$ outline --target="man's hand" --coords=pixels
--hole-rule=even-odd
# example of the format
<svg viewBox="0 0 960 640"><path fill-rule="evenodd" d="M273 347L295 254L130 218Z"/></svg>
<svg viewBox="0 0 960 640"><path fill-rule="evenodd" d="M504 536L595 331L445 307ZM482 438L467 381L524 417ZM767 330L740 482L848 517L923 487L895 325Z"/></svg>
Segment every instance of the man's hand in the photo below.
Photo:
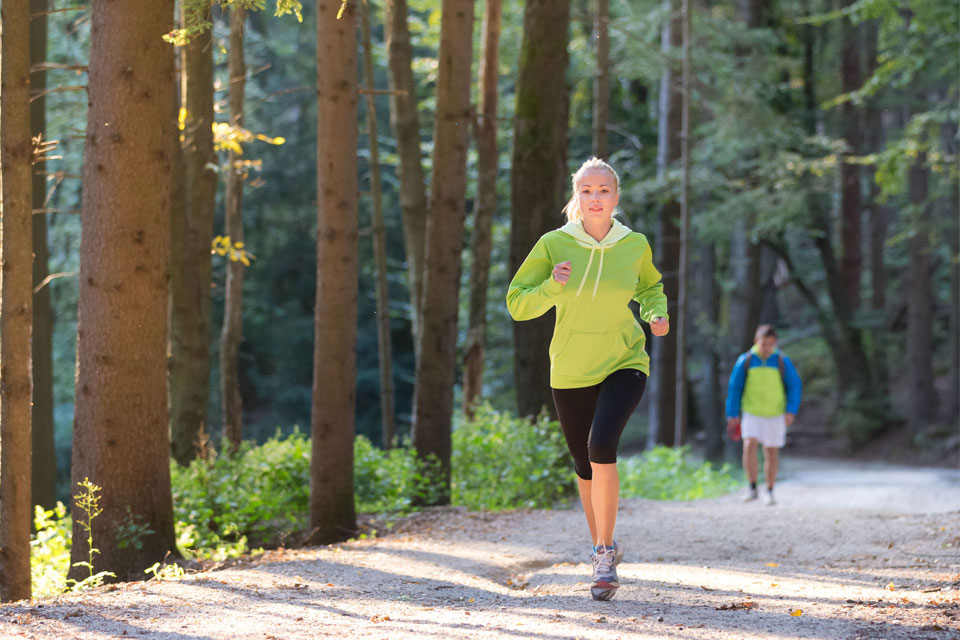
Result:
<svg viewBox="0 0 960 640"><path fill-rule="evenodd" d="M786 426L789 427L794 423L795 419L795 415L791 413L785 413L784 417Z"/></svg>
<svg viewBox="0 0 960 640"><path fill-rule="evenodd" d="M663 337L669 332L669 323L668 319L660 317L661 318L655 318L650 324L651 331L654 336Z"/></svg>
<svg viewBox="0 0 960 640"><path fill-rule="evenodd" d="M727 417L727 429L728 435L732 441L739 441L741 437L740 430L740 417Z"/></svg>

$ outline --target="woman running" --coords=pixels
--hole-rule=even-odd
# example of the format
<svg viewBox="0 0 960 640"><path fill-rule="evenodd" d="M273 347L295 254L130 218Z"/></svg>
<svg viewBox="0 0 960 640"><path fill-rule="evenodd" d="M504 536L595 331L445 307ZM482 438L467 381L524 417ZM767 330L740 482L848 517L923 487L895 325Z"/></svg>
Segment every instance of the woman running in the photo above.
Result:
<svg viewBox="0 0 960 640"><path fill-rule="evenodd" d="M667 300L645 235L632 231L613 217L619 200L619 176L609 164L592 157L573 175L573 194L564 209L568 223L540 238L514 276L507 294L507 306L514 320L531 320L556 307L556 324L549 351L552 394L568 448L574 460L580 496L593 544L591 593L595 600L610 600L619 586L616 568L623 556L623 548L613 537L619 498L619 479L616 465L618 444L625 425L641 399L649 370L649 358L644 349L645 335L638 321L648 322L655 337L668 334Z"/></svg>

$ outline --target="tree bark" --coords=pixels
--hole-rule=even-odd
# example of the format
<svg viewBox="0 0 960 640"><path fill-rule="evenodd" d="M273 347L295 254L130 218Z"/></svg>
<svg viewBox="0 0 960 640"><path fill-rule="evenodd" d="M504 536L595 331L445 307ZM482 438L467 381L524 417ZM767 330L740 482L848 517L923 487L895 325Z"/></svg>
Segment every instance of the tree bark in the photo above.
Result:
<svg viewBox="0 0 960 640"><path fill-rule="evenodd" d="M869 179L870 186L867 206L868 216L868 253L871 288L870 299L870 308L876 316L883 317L886 307L887 276L884 262L889 214L888 208L880 203L880 188L875 179ZM887 338L885 328L878 326L872 333L872 363L879 395L888 396L889 377L886 353ZM880 108L876 98L869 100L864 111L864 144L866 153L881 152L883 143L883 126ZM865 24L865 56L866 60L865 77L870 78L877 68L879 20Z"/></svg>
<svg viewBox="0 0 960 640"><path fill-rule="evenodd" d="M843 287L852 310L860 308L861 290L862 252L861 225L862 205L859 164L841 162L839 169L841 187L840 210L840 239L842 247L841 275ZM858 30L849 17L845 15L841 20L841 90L846 93L859 89L861 85ZM842 134L851 154L858 154L861 150L860 121L860 109L848 100L841 107ZM855 0L843 0L842 7L846 8L854 4Z"/></svg>
<svg viewBox="0 0 960 640"><path fill-rule="evenodd" d="M596 0L595 30L596 34L596 55L593 88L593 154L602 159L608 159L608 144L607 127L609 122L611 83L610 82L609 44L609 0Z"/></svg>
<svg viewBox="0 0 960 640"><path fill-rule="evenodd" d="M704 337L706 344L701 355L704 374L702 385L703 400L701 404L706 436L706 457L713 462L721 462L725 455L725 447L723 438L725 418L722 402L720 375L720 360L713 331L709 331ZM701 270L701 281L704 310L708 320L707 327L720 327L718 285L716 279L717 263L715 243L701 245L700 253L702 257Z"/></svg>
<svg viewBox="0 0 960 640"><path fill-rule="evenodd" d="M238 355L243 333L243 286L245 264L236 260L227 260L223 323L220 339L220 391L223 416L223 430L233 452L239 448L243 435L243 418ZM228 59L230 123L242 128L245 94L246 67L244 57L244 31L245 9L235 5L230 12L230 33ZM226 173L225 234L234 246L244 242L243 210L243 187L246 171L236 165L242 158L232 150L228 153Z"/></svg>
<svg viewBox="0 0 960 640"><path fill-rule="evenodd" d="M908 242L909 265L907 275L907 377L909 384L907 423L912 431L916 432L932 422L936 416L936 396L933 384L933 331L932 268L930 252L930 207L928 203L928 171L925 166L926 154L921 152L908 171L908 187L910 204L915 208L915 216L912 222L912 234Z"/></svg>
<svg viewBox="0 0 960 640"><path fill-rule="evenodd" d="M356 530L353 478L353 450L355 426L355 411L358 269L357 95L357 21L355 3L349 3L341 19L337 19L339 4L317 0L317 189L318 197L316 302L311 425L312 447L310 499L311 542L323 544L350 538Z"/></svg>
<svg viewBox="0 0 960 640"><path fill-rule="evenodd" d="M52 343L53 319L49 288L45 286L33 293L32 375L33 385L32 433L32 505L40 505L47 509L54 508L56 499L56 467L53 412L53 376ZM47 0L31 0L30 45L30 66L46 61L47 35ZM33 240L33 288L38 288L48 274L47 218L45 214L34 214L32 218ZM46 134L46 99L42 95L31 102L31 128L34 136ZM37 165L32 176L32 206L34 210L45 209L46 181L42 171L43 165ZM42 91L46 86L45 71L39 70L31 74L31 91Z"/></svg>
<svg viewBox="0 0 960 640"><path fill-rule="evenodd" d="M653 342L651 364L651 398L648 443L678 446L674 427L676 420L677 333L675 329ZM661 74L657 171L661 178L677 164L681 155L682 106L681 75L673 65L668 65ZM662 281L668 301L668 312L676 324L680 264L679 245L680 235L678 224L680 217L680 201L672 200L661 205L658 214L655 261L663 276ZM666 0L664 5L668 18L662 30L662 51L669 56L681 47L681 0Z"/></svg>
<svg viewBox="0 0 960 640"><path fill-rule="evenodd" d="M510 271L514 274L542 234L561 225L565 174L557 164L565 153L565 95L567 90L566 79L570 1L531 0L526 4L516 90L514 143L511 177L511 212ZM513 323L515 388L519 415L535 416L544 408L553 413L554 409L549 380L549 347L555 315L553 311L536 320Z"/></svg>
<svg viewBox="0 0 960 640"><path fill-rule="evenodd" d="M31 171L33 156L30 115L30 0L5 0L0 7L0 146L0 262L0 364L3 382L0 386L0 603L31 597L30 546L31 514L31 338L33 305L32 282L32 188Z"/></svg>
<svg viewBox="0 0 960 640"><path fill-rule="evenodd" d="M477 122L476 144L478 156L477 165L478 183L475 203L470 288L469 326L463 366L463 411L472 416L472 408L482 394L485 346L487 293L492 245L492 224L497 202L496 188L498 163L497 144L498 68L498 50L501 28L502 0L486 0L482 31L482 51L479 69L479 89L481 104Z"/></svg>
<svg viewBox="0 0 960 640"><path fill-rule="evenodd" d="M175 213L171 262L170 389L171 433L173 458L181 465L186 465L199 454L200 436L206 417L210 369L211 251L217 178L212 128L213 118L213 47L211 28L191 37L191 42L182 49L182 100L186 113L182 144L185 198L183 208Z"/></svg>
<svg viewBox="0 0 960 640"><path fill-rule="evenodd" d="M431 478L438 490L437 504L449 503L452 410L456 355L458 299L465 211L466 163L469 138L473 15L474 0L443 0L442 7L433 165L425 267L423 314L418 352L413 409L412 443L421 457L436 456L441 466L440 477Z"/></svg>
<svg viewBox="0 0 960 640"><path fill-rule="evenodd" d="M392 356L387 269L387 251L383 217L377 120L374 95L367 91L366 99L368 132L370 151L371 190L373 199L372 226L373 247L376 267L376 297L382 440L383 449L389 449L392 445L395 433L394 389L392 370ZM371 44L368 0L362 0L361 4L365 78L369 89L373 89L375 83Z"/></svg>
<svg viewBox="0 0 960 640"><path fill-rule="evenodd" d="M408 13L406 0L385 0L385 35L389 61L389 88L395 93L390 95L390 122L396 138L399 159L400 201L404 235L404 243L408 269L408 287L411 300L413 343L418 346L419 327L421 323L426 234L428 210L425 186L425 176L421 158L420 137L415 86L412 69L412 49L407 21Z"/></svg>
<svg viewBox="0 0 960 640"><path fill-rule="evenodd" d="M949 357L949 384L946 399L949 403L947 415L954 416L960 415L960 221L957 216L960 206L960 186L955 178L948 183L950 196L942 199L940 203L943 218L946 222L948 242L950 249L948 268L950 288L949 299L950 308L948 323L948 337L947 344ZM957 140L958 127L955 122L941 127L941 137L944 150L955 157L960 149Z"/></svg>
<svg viewBox="0 0 960 640"><path fill-rule="evenodd" d="M689 238L690 234L689 204L690 192L690 53L690 29L689 0L681 0L682 62L681 97L681 123L680 142L682 178L680 208L677 312L675 321L676 343L675 406L674 446L680 446L685 442L688 422L688 388L686 376L686 342L688 319Z"/></svg>
<svg viewBox="0 0 960 640"><path fill-rule="evenodd" d="M172 168L176 162L176 128L171 113L174 74L173 49L160 38L173 29L174 1L98 0L92 3L88 117L84 157L79 284L78 360L71 486L87 477L102 488L100 516L93 520L93 543L100 553L94 557L94 571L113 571L119 580L144 579L144 570L176 550L171 497L166 365L170 221ZM89 559L79 512L74 510L71 564ZM117 527L124 523L143 525L150 531L134 543L119 549ZM86 570L73 565L69 577L81 579Z"/></svg>

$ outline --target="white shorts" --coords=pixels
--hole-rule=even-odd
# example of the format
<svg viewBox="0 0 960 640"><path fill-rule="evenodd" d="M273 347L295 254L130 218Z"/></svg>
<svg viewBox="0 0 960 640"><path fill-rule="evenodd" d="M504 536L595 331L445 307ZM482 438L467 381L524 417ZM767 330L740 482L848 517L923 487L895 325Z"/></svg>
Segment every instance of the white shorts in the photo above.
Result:
<svg viewBox="0 0 960 640"><path fill-rule="evenodd" d="M785 446L786 424L784 415L769 417L761 417L743 412L741 422L741 436L744 441L749 438L756 438L763 447L781 447Z"/></svg>

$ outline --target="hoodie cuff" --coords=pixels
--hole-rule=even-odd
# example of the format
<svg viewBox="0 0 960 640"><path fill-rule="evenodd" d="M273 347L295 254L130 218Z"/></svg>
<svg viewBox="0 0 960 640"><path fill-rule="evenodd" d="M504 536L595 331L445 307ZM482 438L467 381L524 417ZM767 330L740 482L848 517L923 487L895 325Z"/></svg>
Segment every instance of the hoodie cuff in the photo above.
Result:
<svg viewBox="0 0 960 640"><path fill-rule="evenodd" d="M560 294L563 289L563 285L555 280L551 275L541 286L542 292L549 297L553 297Z"/></svg>

